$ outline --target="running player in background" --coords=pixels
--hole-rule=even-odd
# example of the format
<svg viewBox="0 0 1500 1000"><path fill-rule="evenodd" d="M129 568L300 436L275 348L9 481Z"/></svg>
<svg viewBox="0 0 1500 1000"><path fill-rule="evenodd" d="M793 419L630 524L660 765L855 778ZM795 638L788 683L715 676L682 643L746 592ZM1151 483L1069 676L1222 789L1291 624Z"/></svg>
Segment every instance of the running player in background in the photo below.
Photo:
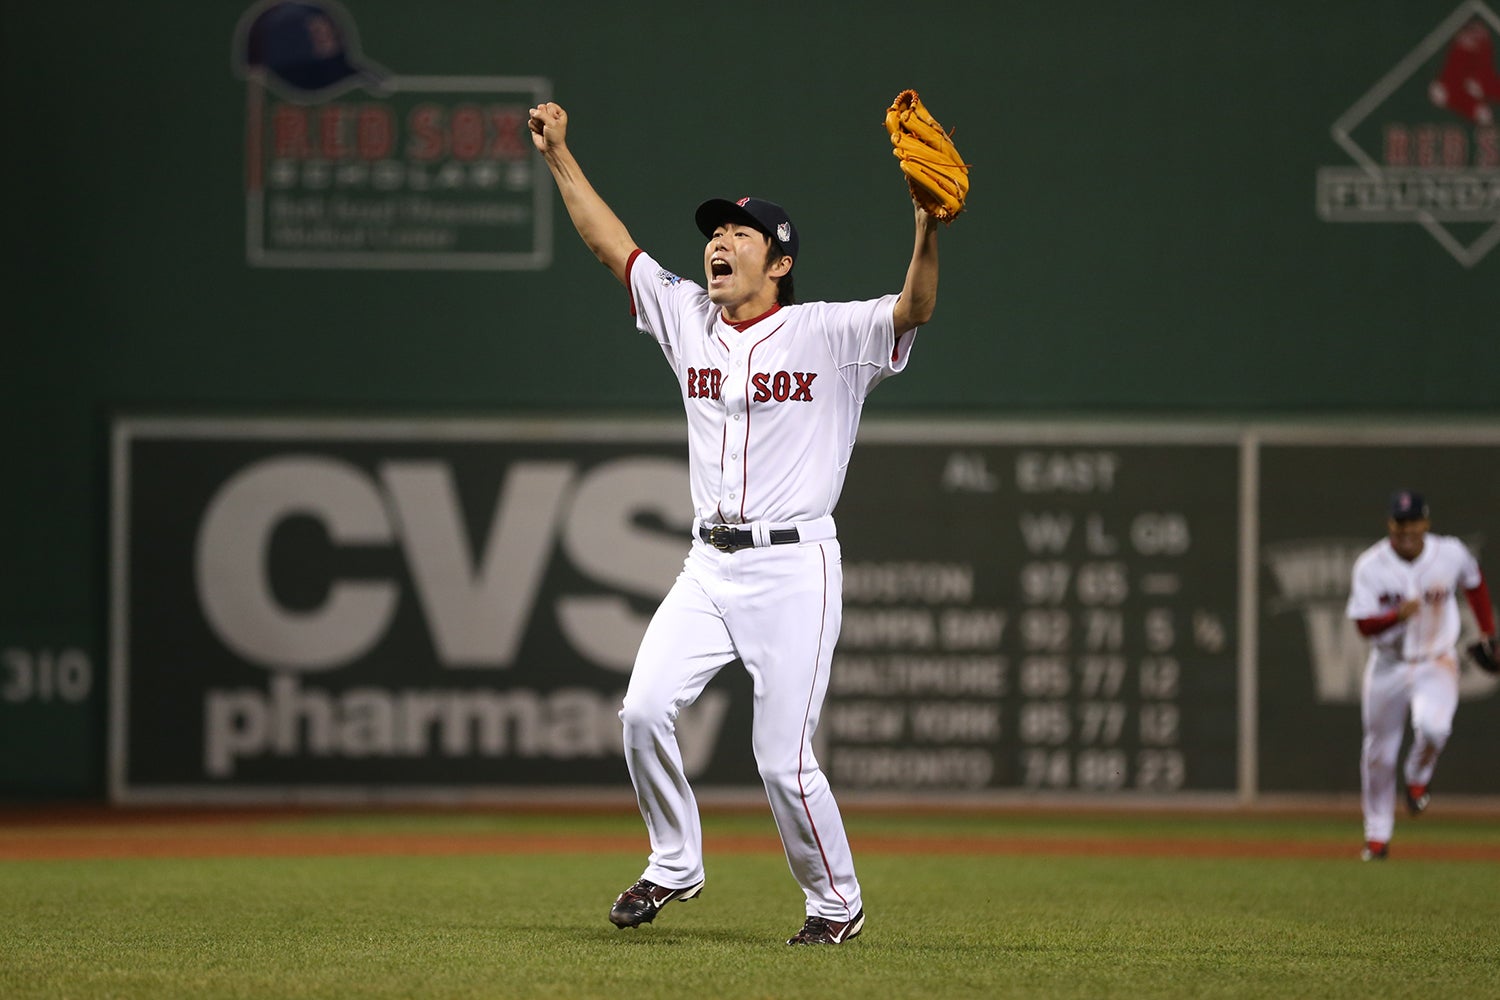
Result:
<svg viewBox="0 0 1500 1000"><path fill-rule="evenodd" d="M1423 496L1405 489L1392 496L1386 539L1368 548L1355 562L1346 614L1373 643L1363 679L1362 720L1364 732L1361 761L1364 861L1386 859L1395 821L1397 760L1409 713L1413 737L1402 771L1409 814L1416 816L1427 810L1435 764L1449 737L1458 701L1458 640L1461 627L1457 593L1462 589L1486 638L1495 634L1495 622L1487 587L1475 557L1458 538L1430 533L1429 510Z"/></svg>
<svg viewBox="0 0 1500 1000"><path fill-rule="evenodd" d="M878 382L905 369L917 329L933 315L938 279L937 222L915 205L915 243L901 292L863 302L795 304L791 276L800 251L800 235L782 207L762 199L711 200L699 206L694 220L704 236L703 286L670 272L642 250L586 179L566 144L568 116L556 103L531 108L528 126L582 241L627 289L637 328L655 340L677 377L687 418L691 499L695 515L691 546L681 573L653 617L639 648L621 711L626 759L652 848L643 876L616 898L609 919L623 929L652 921L664 904L697 897L705 881L699 809L683 769L674 722L722 667L738 657L754 681L753 750L792 873L805 894L805 923L787 944L842 944L860 934L865 920L860 889L839 809L812 749L842 618L842 561L833 518L865 398ZM841 254L859 244L853 228L839 234Z"/></svg>

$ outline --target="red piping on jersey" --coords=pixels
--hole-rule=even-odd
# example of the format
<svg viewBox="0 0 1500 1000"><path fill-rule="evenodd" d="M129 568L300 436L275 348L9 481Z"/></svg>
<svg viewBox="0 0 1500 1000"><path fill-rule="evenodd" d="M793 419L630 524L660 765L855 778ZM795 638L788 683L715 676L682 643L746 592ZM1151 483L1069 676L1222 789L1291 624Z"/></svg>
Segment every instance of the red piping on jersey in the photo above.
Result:
<svg viewBox="0 0 1500 1000"><path fill-rule="evenodd" d="M1495 635L1495 623L1493 610L1486 582L1481 574L1479 582L1474 588L1466 590L1465 594L1474 613L1477 625L1482 633L1487 636Z"/></svg>
<svg viewBox="0 0 1500 1000"><path fill-rule="evenodd" d="M724 466L724 456L727 449L727 423L721 433L721 480ZM716 506L716 511L719 523L723 523L725 519L722 509L722 499Z"/></svg>
<svg viewBox="0 0 1500 1000"><path fill-rule="evenodd" d="M745 383L745 394L746 404L744 442L742 447L743 469L741 496L740 521L744 522L748 488L749 443L751 410L750 405L750 394L752 371L751 363L755 349L772 337L784 326L784 321L753 344L747 353Z"/></svg>
<svg viewBox="0 0 1500 1000"><path fill-rule="evenodd" d="M724 455L727 450L727 419L721 434L721 480L724 467ZM719 522L723 523L726 519L722 512L722 500L716 506L716 512ZM715 337L727 355L730 350L729 346L717 333Z"/></svg>
<svg viewBox="0 0 1500 1000"><path fill-rule="evenodd" d="M625 283L629 300L629 310L632 317L636 316L637 312L632 289L631 288L630 279L633 266L638 256L643 252L640 248L635 248L629 255L625 268Z"/></svg>
<svg viewBox="0 0 1500 1000"><path fill-rule="evenodd" d="M839 891L811 811L807 804L807 794L803 781L806 763L805 757L809 742L807 727L815 690L827 617L828 600L827 589L827 555L825 546L820 542L818 546L823 565L823 588L822 611L816 657L813 666L813 676L805 709L798 759L798 784L802 806L829 881L830 888L845 906L847 913L849 909L848 901Z"/></svg>

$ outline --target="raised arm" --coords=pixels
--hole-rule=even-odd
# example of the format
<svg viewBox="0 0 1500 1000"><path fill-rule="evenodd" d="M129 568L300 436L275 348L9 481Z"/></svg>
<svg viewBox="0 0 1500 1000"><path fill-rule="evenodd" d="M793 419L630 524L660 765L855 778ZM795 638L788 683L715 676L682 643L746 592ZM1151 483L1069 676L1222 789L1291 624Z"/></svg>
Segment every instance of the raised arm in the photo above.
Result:
<svg viewBox="0 0 1500 1000"><path fill-rule="evenodd" d="M929 321L935 309L939 271L938 264L937 228L940 222L914 203L915 219L915 235L914 248L903 288L893 313L895 338L897 338Z"/></svg>
<svg viewBox="0 0 1500 1000"><path fill-rule="evenodd" d="M544 103L529 110L529 126L534 144L549 167L575 228L586 245L623 285L626 281L626 265L636 244L624 225L592 187L566 145L567 113L557 103Z"/></svg>

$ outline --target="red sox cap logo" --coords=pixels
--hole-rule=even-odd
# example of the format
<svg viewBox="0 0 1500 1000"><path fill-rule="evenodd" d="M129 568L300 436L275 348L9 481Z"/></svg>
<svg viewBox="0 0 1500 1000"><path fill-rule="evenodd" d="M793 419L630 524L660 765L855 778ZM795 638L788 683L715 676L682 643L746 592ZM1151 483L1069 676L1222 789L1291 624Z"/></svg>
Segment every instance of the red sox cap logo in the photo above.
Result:
<svg viewBox="0 0 1500 1000"><path fill-rule="evenodd" d="M1466 0L1349 108L1332 126L1331 136L1356 165L1318 169L1317 209L1321 218L1329 222L1394 222L1418 224L1465 267L1474 267L1500 240L1500 141L1493 106L1500 98L1500 74L1496 67L1494 36L1500 32L1500 19L1480 0Z"/></svg>

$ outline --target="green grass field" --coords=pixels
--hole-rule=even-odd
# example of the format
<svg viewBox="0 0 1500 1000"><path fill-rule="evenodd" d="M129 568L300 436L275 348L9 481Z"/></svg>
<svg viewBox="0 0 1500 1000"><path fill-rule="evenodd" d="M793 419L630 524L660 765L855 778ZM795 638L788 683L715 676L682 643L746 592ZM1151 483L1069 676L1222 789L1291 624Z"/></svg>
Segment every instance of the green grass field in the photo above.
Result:
<svg viewBox="0 0 1500 1000"><path fill-rule="evenodd" d="M640 872L645 849L637 817L624 815L380 814L268 818L245 824L265 843L292 836L319 838L328 848L306 856L0 860L0 998L353 998L357 997L674 998L1034 998L1175 997L1500 998L1500 827L1494 819L1431 816L1400 824L1390 862L1359 863L1357 817L1009 813L956 816L850 815L849 821L869 920L864 936L841 948L791 949L782 943L802 922L801 896L779 855L768 818L752 813L708 814L705 835L710 877L702 900L668 905L652 926L620 932L605 919L612 897ZM335 855L371 836L467 837L494 833L604 836L619 847L534 853ZM121 835L168 836L173 826L83 829L104 844ZM859 847L940 837L941 853ZM1016 841L1057 843L1056 851L1007 853ZM1309 856L1254 856L1282 844L1304 845ZM1189 847L1207 842L1227 845L1221 857L1197 856ZM1103 842L1122 855L1081 854L1075 846ZM1462 861L1430 857L1446 847L1469 852ZM31 828L27 836L59 837L72 831ZM17 831L0 820L0 847ZM737 848L715 854L715 839Z"/></svg>

